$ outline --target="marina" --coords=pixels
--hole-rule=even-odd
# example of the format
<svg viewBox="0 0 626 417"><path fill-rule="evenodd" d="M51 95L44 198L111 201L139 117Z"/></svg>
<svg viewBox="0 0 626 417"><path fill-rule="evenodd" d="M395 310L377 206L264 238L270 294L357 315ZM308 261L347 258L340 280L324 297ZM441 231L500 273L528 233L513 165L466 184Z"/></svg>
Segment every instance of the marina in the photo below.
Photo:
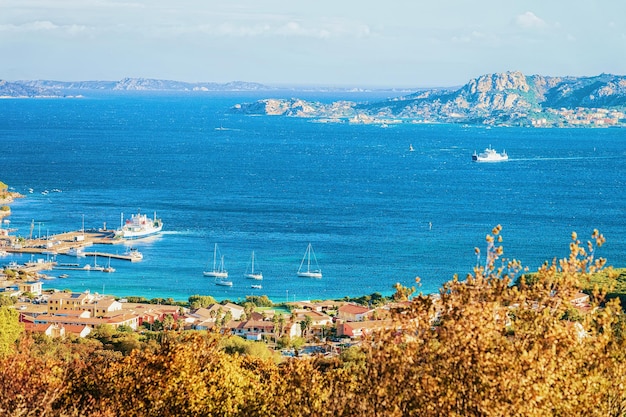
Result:
<svg viewBox="0 0 626 417"><path fill-rule="evenodd" d="M63 255L73 257L97 257L135 262L140 261L143 256L135 249L131 249L121 254L117 253L98 251L86 251L85 248L95 245L114 245L123 243L123 240L117 239L113 231L102 230L93 232L78 231L62 233L41 238L18 240L12 236L4 236L10 240L10 244L3 247L4 251L8 253L39 255L46 256L46 260L42 259L37 262L27 262L25 266L34 271L52 268L70 270L77 270L90 269L75 263L58 263L49 259L58 255Z"/></svg>

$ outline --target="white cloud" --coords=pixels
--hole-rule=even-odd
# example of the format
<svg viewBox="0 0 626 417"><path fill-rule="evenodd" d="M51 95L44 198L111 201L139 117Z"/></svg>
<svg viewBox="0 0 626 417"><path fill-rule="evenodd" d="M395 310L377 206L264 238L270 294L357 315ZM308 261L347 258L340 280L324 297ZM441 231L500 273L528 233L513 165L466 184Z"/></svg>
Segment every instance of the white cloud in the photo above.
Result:
<svg viewBox="0 0 626 417"><path fill-rule="evenodd" d="M0 25L0 31L4 32L25 33L29 33L56 32L68 34L72 35L80 33L86 30L86 27L82 25L58 25L50 21L34 21L17 25L13 24L8 24Z"/></svg>
<svg viewBox="0 0 626 417"><path fill-rule="evenodd" d="M528 11L515 17L515 22L517 26L525 29L538 28L542 28L547 26L546 22L532 12Z"/></svg>

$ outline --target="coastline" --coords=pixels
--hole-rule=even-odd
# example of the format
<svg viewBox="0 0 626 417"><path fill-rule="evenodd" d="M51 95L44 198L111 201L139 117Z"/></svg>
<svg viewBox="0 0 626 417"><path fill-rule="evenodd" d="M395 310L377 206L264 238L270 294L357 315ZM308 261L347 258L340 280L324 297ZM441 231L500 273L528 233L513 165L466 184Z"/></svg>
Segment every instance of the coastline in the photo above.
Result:
<svg viewBox="0 0 626 417"><path fill-rule="evenodd" d="M11 192L7 191L0 194L0 220L7 216L11 215L11 210L9 205L17 198L24 198L25 196L17 192Z"/></svg>

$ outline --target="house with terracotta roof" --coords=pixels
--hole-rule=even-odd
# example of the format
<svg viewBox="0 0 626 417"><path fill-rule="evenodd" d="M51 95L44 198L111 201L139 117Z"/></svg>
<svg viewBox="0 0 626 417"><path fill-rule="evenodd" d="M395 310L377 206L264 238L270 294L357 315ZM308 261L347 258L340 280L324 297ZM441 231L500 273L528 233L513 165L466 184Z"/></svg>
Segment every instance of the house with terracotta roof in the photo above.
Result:
<svg viewBox="0 0 626 417"><path fill-rule="evenodd" d="M139 321L139 326L142 326L144 323L153 324L157 321L163 321L169 314L174 320L178 320L181 314L181 307L177 306L134 303L122 302L121 304L123 313L138 315Z"/></svg>
<svg viewBox="0 0 626 417"><path fill-rule="evenodd" d="M337 318L344 321L361 321L365 320L372 315L374 310L368 307L352 303L348 303L343 305L338 308L337 313Z"/></svg>
<svg viewBox="0 0 626 417"><path fill-rule="evenodd" d="M54 324L50 323L40 323L24 322L24 330L29 333L34 333L43 334L50 337L60 337L64 335L61 331L60 327Z"/></svg>
<svg viewBox="0 0 626 417"><path fill-rule="evenodd" d="M86 337L90 334L91 330L90 326L80 325L61 325L53 323L33 323L25 322L24 324L26 332L44 334L47 336L55 338L73 335L81 338Z"/></svg>
<svg viewBox="0 0 626 417"><path fill-rule="evenodd" d="M301 336L301 328L298 322L286 321L283 326L283 330L281 334L279 334L279 329L275 329L275 325L272 321L264 320L246 320L244 321L231 321L224 326L224 329L230 330L231 334L239 336L248 340L261 340L264 338L270 338L286 336L291 338Z"/></svg>
<svg viewBox="0 0 626 417"><path fill-rule="evenodd" d="M308 316L312 322L307 332L306 336L324 337L328 333L328 329L333 326L333 318L322 312L306 310L294 310L292 313L292 320L298 323L304 322Z"/></svg>
<svg viewBox="0 0 626 417"><path fill-rule="evenodd" d="M393 322L390 320L369 320L365 321L341 322L337 324L337 336L339 337L346 336L352 338L359 338L380 330L387 330L392 328Z"/></svg>
<svg viewBox="0 0 626 417"><path fill-rule="evenodd" d="M58 314L51 314L49 313L40 315L34 319L34 324L46 324L51 323L66 326L72 325L87 326L93 329L102 325L110 325L116 328L123 326L127 326L135 330L139 327L139 318L136 314L122 313L109 317L91 317L91 313L88 311L63 310Z"/></svg>
<svg viewBox="0 0 626 417"><path fill-rule="evenodd" d="M230 330L231 334L236 335L248 340L254 340L258 341L264 338L271 338L275 336L274 327L274 323L270 321L256 320L248 320L244 321L229 321L223 328Z"/></svg>
<svg viewBox="0 0 626 417"><path fill-rule="evenodd" d="M232 320L240 320L246 310L241 306L231 303L227 303L223 305L221 304L215 304L211 305L208 309L209 313L212 314L212 317L216 317L218 316L223 317L226 313L230 313Z"/></svg>

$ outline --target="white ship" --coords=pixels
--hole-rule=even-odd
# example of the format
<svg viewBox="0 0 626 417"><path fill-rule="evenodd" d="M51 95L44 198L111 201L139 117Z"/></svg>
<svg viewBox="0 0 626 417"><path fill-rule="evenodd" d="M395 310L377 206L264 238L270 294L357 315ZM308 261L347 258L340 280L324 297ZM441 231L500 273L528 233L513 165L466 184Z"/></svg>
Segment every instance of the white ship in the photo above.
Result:
<svg viewBox="0 0 626 417"><path fill-rule="evenodd" d="M155 213L153 219L149 219L145 214L138 213L131 215L131 219L127 219L115 233L116 237L127 239L138 239L143 238L157 234L161 232L163 224L162 225L162 220L157 218ZM121 216L123 222L123 213Z"/></svg>
<svg viewBox="0 0 626 417"><path fill-rule="evenodd" d="M490 145L483 153L477 154L475 150L472 156L472 160L476 162L499 162L508 160L508 156L505 150L501 153L496 152Z"/></svg>

